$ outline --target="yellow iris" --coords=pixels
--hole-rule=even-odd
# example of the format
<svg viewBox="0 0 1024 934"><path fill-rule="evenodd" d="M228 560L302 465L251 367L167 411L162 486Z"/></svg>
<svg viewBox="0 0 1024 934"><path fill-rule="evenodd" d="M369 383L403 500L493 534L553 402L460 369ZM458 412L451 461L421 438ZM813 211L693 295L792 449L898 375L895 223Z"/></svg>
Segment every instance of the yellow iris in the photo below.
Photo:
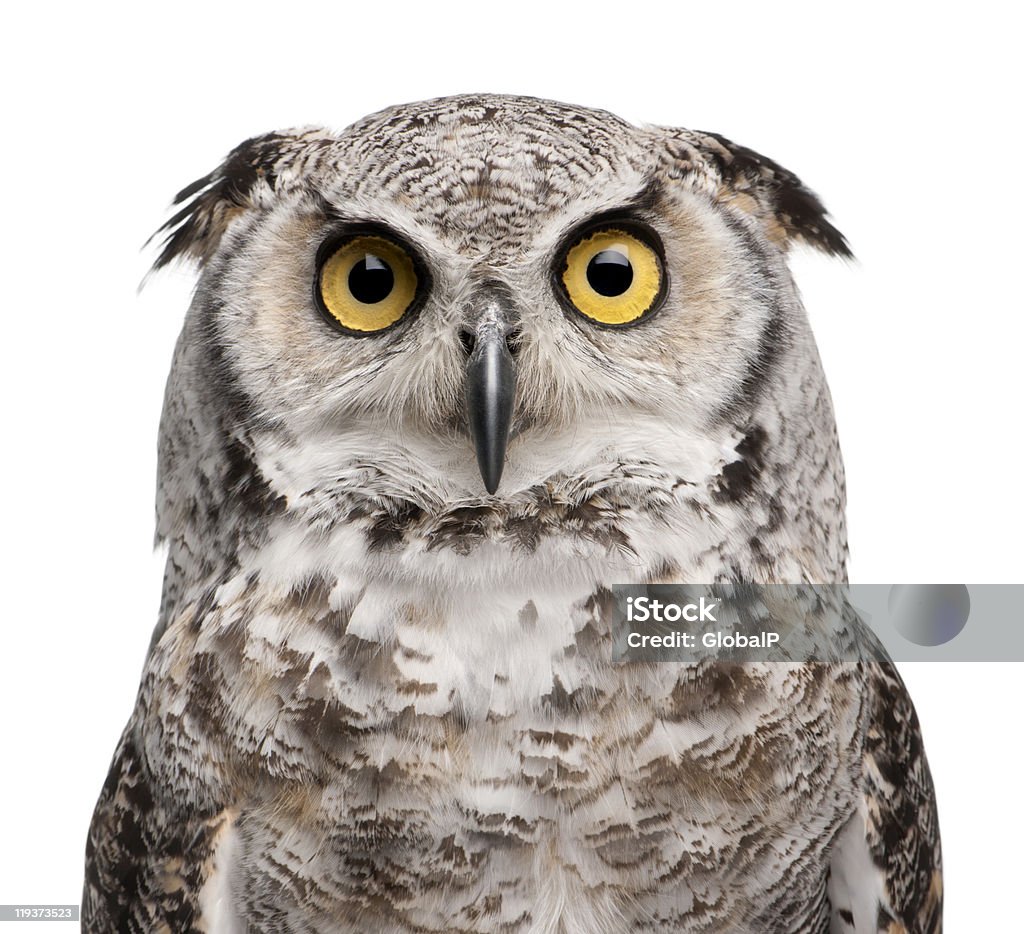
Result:
<svg viewBox="0 0 1024 934"><path fill-rule="evenodd" d="M417 292L418 280L413 261L409 254L397 244L385 238L371 235L361 235L343 242L323 263L319 276L319 289L323 307L343 328L355 332L370 333L384 330L400 320L413 303Z"/></svg>
<svg viewBox="0 0 1024 934"><path fill-rule="evenodd" d="M618 326L633 323L653 309L662 292L662 270L659 258L652 247L627 231L614 228L605 228L585 236L568 251L562 276L562 283L571 302L580 313L600 324Z"/></svg>

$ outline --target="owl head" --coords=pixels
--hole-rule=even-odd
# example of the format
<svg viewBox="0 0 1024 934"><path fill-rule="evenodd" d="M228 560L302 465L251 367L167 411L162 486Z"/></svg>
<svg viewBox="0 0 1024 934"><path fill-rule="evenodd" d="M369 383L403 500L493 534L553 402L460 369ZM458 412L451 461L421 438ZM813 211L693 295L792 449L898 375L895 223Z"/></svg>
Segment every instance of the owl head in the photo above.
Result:
<svg viewBox="0 0 1024 934"><path fill-rule="evenodd" d="M819 367L785 258L795 240L840 257L850 252L816 196L781 166L716 134L632 125L608 113L529 98L485 95L448 98L390 108L335 134L317 127L269 134L242 142L217 169L180 192L156 266L189 257L202 271L175 362L164 420L162 454L163 535L180 535L195 511L197 477L210 489L208 510L289 511L314 527L362 520L369 536L387 544L419 527L431 546L464 547L467 534L507 536L524 547L545 530L588 527L614 539L602 515L689 502L688 522L711 521L699 504L735 502L755 494L768 465L792 456L773 440L831 432L831 412L822 410ZM524 515L538 521L519 531Z"/></svg>

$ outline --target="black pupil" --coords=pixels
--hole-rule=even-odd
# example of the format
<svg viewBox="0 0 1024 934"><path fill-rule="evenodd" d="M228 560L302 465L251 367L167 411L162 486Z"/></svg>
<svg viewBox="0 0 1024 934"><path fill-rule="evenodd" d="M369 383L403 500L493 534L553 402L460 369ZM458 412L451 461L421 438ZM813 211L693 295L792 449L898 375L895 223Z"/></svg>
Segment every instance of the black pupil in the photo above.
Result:
<svg viewBox="0 0 1024 934"><path fill-rule="evenodd" d="M600 295L612 297L621 295L627 291L633 281L633 270L628 258L624 253L617 249L609 249L597 253L590 261L587 268L587 278L590 285Z"/></svg>
<svg viewBox="0 0 1024 934"><path fill-rule="evenodd" d="M351 268L348 279L348 285L351 293L356 300L364 304L375 304L385 299L392 291L394 284L394 275L388 264L378 256L368 253Z"/></svg>

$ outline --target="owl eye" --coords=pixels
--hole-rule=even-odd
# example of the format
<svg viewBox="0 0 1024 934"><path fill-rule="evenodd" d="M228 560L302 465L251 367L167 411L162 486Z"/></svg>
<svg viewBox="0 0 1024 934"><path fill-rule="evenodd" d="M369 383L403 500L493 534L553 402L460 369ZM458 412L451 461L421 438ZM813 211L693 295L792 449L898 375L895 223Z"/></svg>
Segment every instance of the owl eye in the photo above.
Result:
<svg viewBox="0 0 1024 934"><path fill-rule="evenodd" d="M392 240L376 235L357 235L336 244L326 255L320 266L314 291L318 306L328 319L348 332L364 335L383 331L400 321L410 309L416 298L419 286L415 263L409 252Z"/></svg>
<svg viewBox="0 0 1024 934"><path fill-rule="evenodd" d="M602 325L615 327L635 324L655 310L664 294L664 273L658 252L637 234L617 227L607 227L592 232L577 241L566 253L560 275L561 286L574 309L592 321Z"/></svg>

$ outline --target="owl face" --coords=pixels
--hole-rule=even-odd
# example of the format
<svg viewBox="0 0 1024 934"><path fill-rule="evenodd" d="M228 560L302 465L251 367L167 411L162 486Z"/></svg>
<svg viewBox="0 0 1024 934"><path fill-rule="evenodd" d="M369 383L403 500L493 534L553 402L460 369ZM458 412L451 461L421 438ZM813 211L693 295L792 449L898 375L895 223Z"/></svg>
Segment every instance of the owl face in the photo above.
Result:
<svg viewBox="0 0 1024 934"><path fill-rule="evenodd" d="M401 499L429 512L536 495L536 490L627 486L699 474L734 434L787 341L799 309L784 261L788 240L800 236L835 253L846 249L816 200L786 170L714 136L632 127L608 114L528 98L452 98L384 111L335 136L315 130L265 137L243 144L220 169L185 193L194 197L173 222L162 262L189 252L206 267L193 313L201 317L213 367L265 473L286 497L331 490Z"/></svg>

